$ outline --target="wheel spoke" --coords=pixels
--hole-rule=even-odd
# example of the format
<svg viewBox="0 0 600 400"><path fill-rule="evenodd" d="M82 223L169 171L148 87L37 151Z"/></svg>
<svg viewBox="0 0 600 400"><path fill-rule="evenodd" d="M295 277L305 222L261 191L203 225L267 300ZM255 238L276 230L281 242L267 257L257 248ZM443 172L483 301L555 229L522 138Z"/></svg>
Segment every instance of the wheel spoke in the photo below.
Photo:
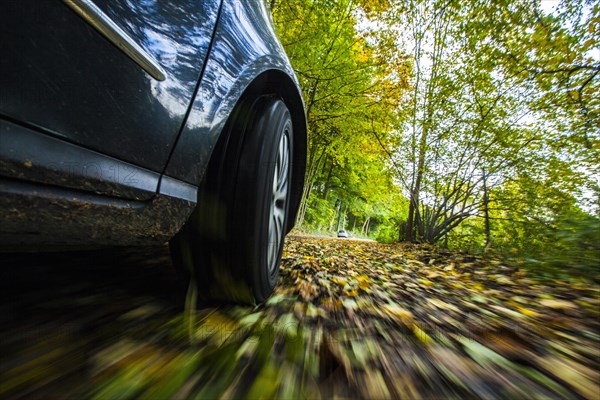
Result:
<svg viewBox="0 0 600 400"><path fill-rule="evenodd" d="M278 252L281 246L284 235L284 229L289 183L290 154L288 130L285 130L282 135L279 142L273 177L272 193L271 214L269 221L269 231L268 236L269 240L267 257L268 255L269 272L272 274L276 273Z"/></svg>

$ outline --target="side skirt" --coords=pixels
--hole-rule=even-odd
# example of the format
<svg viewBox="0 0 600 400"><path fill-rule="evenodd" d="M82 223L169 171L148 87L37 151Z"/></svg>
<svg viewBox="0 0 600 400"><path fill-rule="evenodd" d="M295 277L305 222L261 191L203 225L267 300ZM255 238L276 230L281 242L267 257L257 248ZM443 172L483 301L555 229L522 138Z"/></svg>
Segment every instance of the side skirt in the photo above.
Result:
<svg viewBox="0 0 600 400"><path fill-rule="evenodd" d="M168 240L179 231L195 207L196 202L160 193L147 201L128 200L54 186L28 182L14 179L0 178L0 251L44 250L104 246L123 246L161 244ZM175 190L176 185L170 181L170 189ZM163 185L168 189L169 185Z"/></svg>

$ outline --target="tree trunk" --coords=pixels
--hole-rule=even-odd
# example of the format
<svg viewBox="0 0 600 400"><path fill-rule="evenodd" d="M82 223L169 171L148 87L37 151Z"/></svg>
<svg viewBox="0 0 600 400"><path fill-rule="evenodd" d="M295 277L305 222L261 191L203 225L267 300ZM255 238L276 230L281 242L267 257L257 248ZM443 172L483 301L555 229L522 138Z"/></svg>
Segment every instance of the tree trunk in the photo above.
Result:
<svg viewBox="0 0 600 400"><path fill-rule="evenodd" d="M296 226L300 227L303 223L309 199L316 176L326 150L325 145L319 155L317 156L319 150L317 145L313 144L310 151L307 168L304 188L296 220Z"/></svg>
<svg viewBox="0 0 600 400"><path fill-rule="evenodd" d="M398 237L398 241L401 242L405 241L406 227L407 222L405 221L400 221L399 224Z"/></svg>
<svg viewBox="0 0 600 400"><path fill-rule="evenodd" d="M431 57L430 76L425 85L423 103L424 110L423 114L424 120L420 123L421 131L418 148L414 148L417 134L418 118L417 112L419 101L419 93L421 69L421 60L423 48L423 39L427 28L418 23L412 26L415 41L414 54L417 79L413 93L412 127L413 132L412 136L413 140L412 147L413 155L418 151L417 165L410 194L409 212L404 239L410 242L415 242L415 226L422 223L419 207L419 198L423 176L425 172L425 161L427 154L427 141L430 127L432 126L435 106L434 102L436 93L439 88L436 80L437 78L446 43L446 35L448 31L448 24L445 18L444 7L433 18L433 45ZM421 236L425 236L426 232L422 229Z"/></svg>
<svg viewBox="0 0 600 400"><path fill-rule="evenodd" d="M303 223L306 211L306 209L308 205L308 200L311 192L312 186L313 185L307 182L306 182L304 187L302 196L298 212L296 219L296 226L300 227Z"/></svg>
<svg viewBox="0 0 600 400"><path fill-rule="evenodd" d="M487 188L487 178L485 168L482 169L483 179L483 192L484 190L483 199L484 222L485 224L485 242L484 253L489 251L492 245L491 240L489 210L489 196Z"/></svg>
<svg viewBox="0 0 600 400"><path fill-rule="evenodd" d="M418 215L419 197L422 179L424 170L427 135L427 130L424 130L421 135L419 146L419 155L415 183L411 191L410 199L409 210L405 234L405 240L411 242L415 242L415 226L419 219Z"/></svg>
<svg viewBox="0 0 600 400"><path fill-rule="evenodd" d="M340 202L340 211L338 215L337 227L337 231L338 231L344 228L344 219L346 210L346 206L343 206L343 208Z"/></svg>
<svg viewBox="0 0 600 400"><path fill-rule="evenodd" d="M330 223L328 227L328 231L330 231L333 229L334 225L334 224L338 218L338 216L341 211L341 201L337 200L336 201L334 211L335 211L334 214L331 219Z"/></svg>
<svg viewBox="0 0 600 400"><path fill-rule="evenodd" d="M368 216L363 224L361 231L361 233L366 235L368 231L369 222L370 220L370 216Z"/></svg>
<svg viewBox="0 0 600 400"><path fill-rule="evenodd" d="M334 167L334 163L332 161L327 175L327 176L324 187L323 194L323 199L326 200L327 200L328 194L330 188L330 184L332 175L332 172Z"/></svg>

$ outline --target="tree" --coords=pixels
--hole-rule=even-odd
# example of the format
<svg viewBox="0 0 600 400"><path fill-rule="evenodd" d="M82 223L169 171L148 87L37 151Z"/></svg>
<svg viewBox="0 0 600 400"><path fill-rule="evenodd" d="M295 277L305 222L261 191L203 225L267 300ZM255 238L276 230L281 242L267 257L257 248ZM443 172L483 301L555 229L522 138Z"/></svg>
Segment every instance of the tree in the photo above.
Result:
<svg viewBox="0 0 600 400"><path fill-rule="evenodd" d="M438 242L468 218L483 217L487 228L487 248L491 246L491 210L495 202L495 189L510 183L517 170L537 170L538 179L544 179L552 170L551 161L564 160L562 174L553 184L572 182L594 188L594 182L589 179L598 168L597 138L595 100L588 91L598 85L595 61L584 54L598 44L589 35L590 28L579 25L571 29L560 27L566 18L544 16L535 2L481 2L429 1L400 4L383 18L388 23L409 28L400 32L397 44L412 52L414 65L412 81L413 91L403 106L411 111L401 128L404 140L395 155L399 179L410 202L405 235L407 240ZM553 40L535 39L537 29L557 32ZM597 23L598 6L588 16L577 19ZM548 65L559 51L559 67ZM572 4L563 9L564 16L573 14ZM572 75L569 79L557 80L557 74ZM573 98L573 87L577 86L578 95ZM561 190L570 189L567 183Z"/></svg>
<svg viewBox="0 0 600 400"><path fill-rule="evenodd" d="M402 75L401 67L406 64L392 65L381 57L380 51L357 31L357 17L366 13L374 13L386 7L386 2L363 2L343 0L333 2L321 0L305 0L290 2L276 2L273 6L273 12L278 31L303 88L306 105L309 130L309 148L305 188L296 224L302 225L309 202L310 195L325 163L330 167L345 164L350 158L355 163L360 157L359 151L364 150L365 135L370 132L371 122L375 120L383 138L392 125L403 83L398 77ZM391 68L395 68L396 78L394 82L389 77Z"/></svg>
<svg viewBox="0 0 600 400"><path fill-rule="evenodd" d="M344 221L357 230L374 232L386 241L398 236L411 241L476 246L482 250L516 251L543 254L558 237L568 247L563 234L576 228L566 222L570 218L581 222L580 245L589 251L587 231L600 215L600 182L600 102L598 98L600 60L598 42L599 6L589 1L565 1L551 14L545 13L536 0L467 1L445 0L398 2L358 0L299 0L294 2L272 1L277 26L303 89L308 111L309 141L307 180L298 219L314 228L333 229Z"/></svg>

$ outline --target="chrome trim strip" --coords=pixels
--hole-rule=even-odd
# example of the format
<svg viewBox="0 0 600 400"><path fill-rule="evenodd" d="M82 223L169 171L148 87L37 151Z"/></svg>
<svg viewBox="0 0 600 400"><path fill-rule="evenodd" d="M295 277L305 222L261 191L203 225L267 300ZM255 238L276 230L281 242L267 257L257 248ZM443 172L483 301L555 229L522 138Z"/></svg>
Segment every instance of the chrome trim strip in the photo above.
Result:
<svg viewBox="0 0 600 400"><path fill-rule="evenodd" d="M197 202L198 187L193 185L171 177L163 175L160 182L158 193L162 195L173 197L195 203Z"/></svg>
<svg viewBox="0 0 600 400"><path fill-rule="evenodd" d="M166 73L157 61L139 45L124 31L90 0L62 0L72 9L118 48L158 81L162 81L166 79Z"/></svg>

